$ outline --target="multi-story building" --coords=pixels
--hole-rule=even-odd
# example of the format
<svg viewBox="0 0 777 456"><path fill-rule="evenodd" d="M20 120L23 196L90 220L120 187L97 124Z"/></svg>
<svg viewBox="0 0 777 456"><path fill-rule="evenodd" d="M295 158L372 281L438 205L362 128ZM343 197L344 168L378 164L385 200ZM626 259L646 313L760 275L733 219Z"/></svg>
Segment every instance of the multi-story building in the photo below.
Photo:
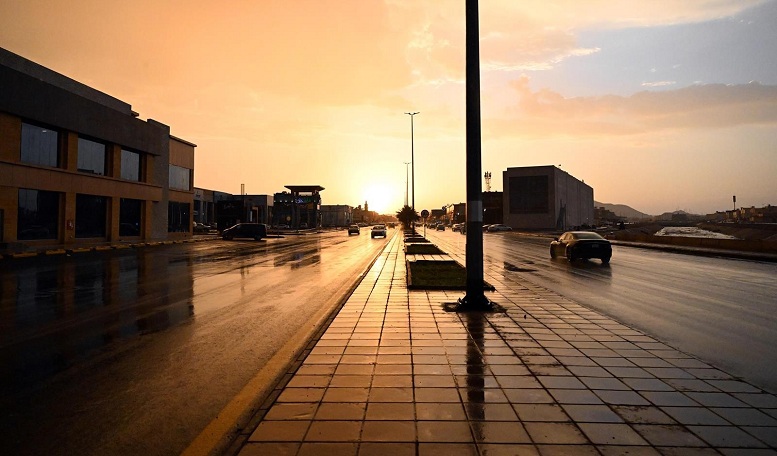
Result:
<svg viewBox="0 0 777 456"><path fill-rule="evenodd" d="M593 188L555 166L512 167L503 172L504 200L503 213L504 223L515 229L542 230L566 230L587 225L594 224L594 207Z"/></svg>
<svg viewBox="0 0 777 456"><path fill-rule="evenodd" d="M10 52L0 48L0 242L11 248L30 248L53 244L65 247L128 240L160 240L190 237L192 232L194 153L196 145L171 135L169 126L153 120L142 121L128 104Z"/></svg>

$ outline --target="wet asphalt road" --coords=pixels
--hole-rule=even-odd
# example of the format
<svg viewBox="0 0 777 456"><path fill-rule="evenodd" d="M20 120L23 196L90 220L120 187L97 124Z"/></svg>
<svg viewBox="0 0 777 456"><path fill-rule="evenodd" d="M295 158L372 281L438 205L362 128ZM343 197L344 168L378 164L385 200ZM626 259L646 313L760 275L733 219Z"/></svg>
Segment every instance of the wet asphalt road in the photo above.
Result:
<svg viewBox="0 0 777 456"><path fill-rule="evenodd" d="M311 328L311 317L325 309L334 309L386 244L386 239L371 239L367 228L358 236L348 236L345 231L253 241L208 241L193 243L2 262L0 281L0 454L179 454L272 357L286 341Z"/></svg>
<svg viewBox="0 0 777 456"><path fill-rule="evenodd" d="M571 264L565 259L551 259L549 255L550 238L522 236L517 233L484 233L484 260L503 268L504 274L517 275L527 281L546 288L659 338L671 345L765 389L777 394L777 264L760 262L679 254L624 246L614 246L610 266L603 266L599 260L582 261ZM449 231L429 233L429 239L447 252L460 252L462 263L466 236Z"/></svg>

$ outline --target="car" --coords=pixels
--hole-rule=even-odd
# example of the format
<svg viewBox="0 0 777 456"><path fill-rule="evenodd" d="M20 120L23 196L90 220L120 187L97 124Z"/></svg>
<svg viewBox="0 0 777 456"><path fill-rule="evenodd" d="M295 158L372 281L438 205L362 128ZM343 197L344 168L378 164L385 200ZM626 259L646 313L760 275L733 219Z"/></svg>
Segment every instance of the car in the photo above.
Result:
<svg viewBox="0 0 777 456"><path fill-rule="evenodd" d="M451 228L453 232L461 232L463 228L462 228L464 224L460 223L459 223L452 225L452 228Z"/></svg>
<svg viewBox="0 0 777 456"><path fill-rule="evenodd" d="M360 233L360 228L359 226L354 224L355 225L350 225L348 228L348 235L354 234L359 235Z"/></svg>
<svg viewBox="0 0 777 456"><path fill-rule="evenodd" d="M445 225L443 224L438 224L436 228L437 231L445 231Z"/></svg>
<svg viewBox="0 0 777 456"><path fill-rule="evenodd" d="M385 238L387 235L386 229L385 225L374 225L371 230L371 238L375 238L376 237L381 236Z"/></svg>
<svg viewBox="0 0 777 456"><path fill-rule="evenodd" d="M263 238L267 237L267 228L265 224L255 223L239 223L224 230L221 235L224 240L232 240L236 238L251 238L255 240L260 240Z"/></svg>
<svg viewBox="0 0 777 456"><path fill-rule="evenodd" d="M597 233L589 231L571 231L563 233L560 237L554 239L550 245L550 255L552 259L558 256L565 256L570 262L580 259L586 259L597 258L601 260L603 264L609 264L612 254L612 248L610 242Z"/></svg>
<svg viewBox="0 0 777 456"><path fill-rule="evenodd" d="M487 231L490 232L511 231L512 231L512 228L506 225L500 224L494 224L488 226Z"/></svg>
<svg viewBox="0 0 777 456"><path fill-rule="evenodd" d="M210 230L210 226L199 222L195 222L194 224L193 231L194 233L203 234L208 233Z"/></svg>

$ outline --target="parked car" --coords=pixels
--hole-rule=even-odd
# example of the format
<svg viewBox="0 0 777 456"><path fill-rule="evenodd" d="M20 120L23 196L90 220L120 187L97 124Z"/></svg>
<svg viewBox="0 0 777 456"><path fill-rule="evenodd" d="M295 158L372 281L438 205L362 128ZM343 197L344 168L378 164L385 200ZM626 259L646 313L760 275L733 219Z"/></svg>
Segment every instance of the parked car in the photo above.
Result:
<svg viewBox="0 0 777 456"><path fill-rule="evenodd" d="M381 236L385 238L387 235L386 229L385 225L374 225L371 230L371 238L375 238L376 237Z"/></svg>
<svg viewBox="0 0 777 456"><path fill-rule="evenodd" d="M210 230L210 226L199 222L195 222L194 224L193 231L195 233L201 234L208 233Z"/></svg>
<svg viewBox="0 0 777 456"><path fill-rule="evenodd" d="M564 233L550 243L550 255L552 259L558 256L564 256L571 262L577 259L584 259L597 258L601 260L603 264L608 264L612 255L612 250L610 242L595 232L585 231L572 231Z"/></svg>
<svg viewBox="0 0 777 456"><path fill-rule="evenodd" d="M512 228L506 225L500 224L494 224L488 226L487 231L490 232L511 231L512 231Z"/></svg>
<svg viewBox="0 0 777 456"><path fill-rule="evenodd" d="M437 231L445 231L445 225L441 224L438 224L436 228Z"/></svg>
<svg viewBox="0 0 777 456"><path fill-rule="evenodd" d="M348 228L348 235L354 234L359 235L360 233L360 228L359 226L354 224L355 225L350 225Z"/></svg>
<svg viewBox="0 0 777 456"><path fill-rule="evenodd" d="M226 229L222 233L222 238L226 240L231 240L235 238L251 238L256 240L260 240L267 236L267 229L265 224L253 223L240 223Z"/></svg>
<svg viewBox="0 0 777 456"><path fill-rule="evenodd" d="M462 223L458 223L451 226L453 227L451 228L453 232L461 232L462 230L463 225Z"/></svg>

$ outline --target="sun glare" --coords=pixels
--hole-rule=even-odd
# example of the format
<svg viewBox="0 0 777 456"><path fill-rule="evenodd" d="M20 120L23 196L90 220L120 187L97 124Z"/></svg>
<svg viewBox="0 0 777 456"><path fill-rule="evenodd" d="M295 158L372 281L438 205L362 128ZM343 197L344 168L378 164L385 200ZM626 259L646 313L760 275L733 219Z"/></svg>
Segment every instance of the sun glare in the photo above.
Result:
<svg viewBox="0 0 777 456"><path fill-rule="evenodd" d="M392 189L388 186L384 184L371 184L365 191L365 198L369 206L369 210L374 211L380 214L386 214L398 211L401 207L394 208L392 205L394 204L394 199L392 193Z"/></svg>

